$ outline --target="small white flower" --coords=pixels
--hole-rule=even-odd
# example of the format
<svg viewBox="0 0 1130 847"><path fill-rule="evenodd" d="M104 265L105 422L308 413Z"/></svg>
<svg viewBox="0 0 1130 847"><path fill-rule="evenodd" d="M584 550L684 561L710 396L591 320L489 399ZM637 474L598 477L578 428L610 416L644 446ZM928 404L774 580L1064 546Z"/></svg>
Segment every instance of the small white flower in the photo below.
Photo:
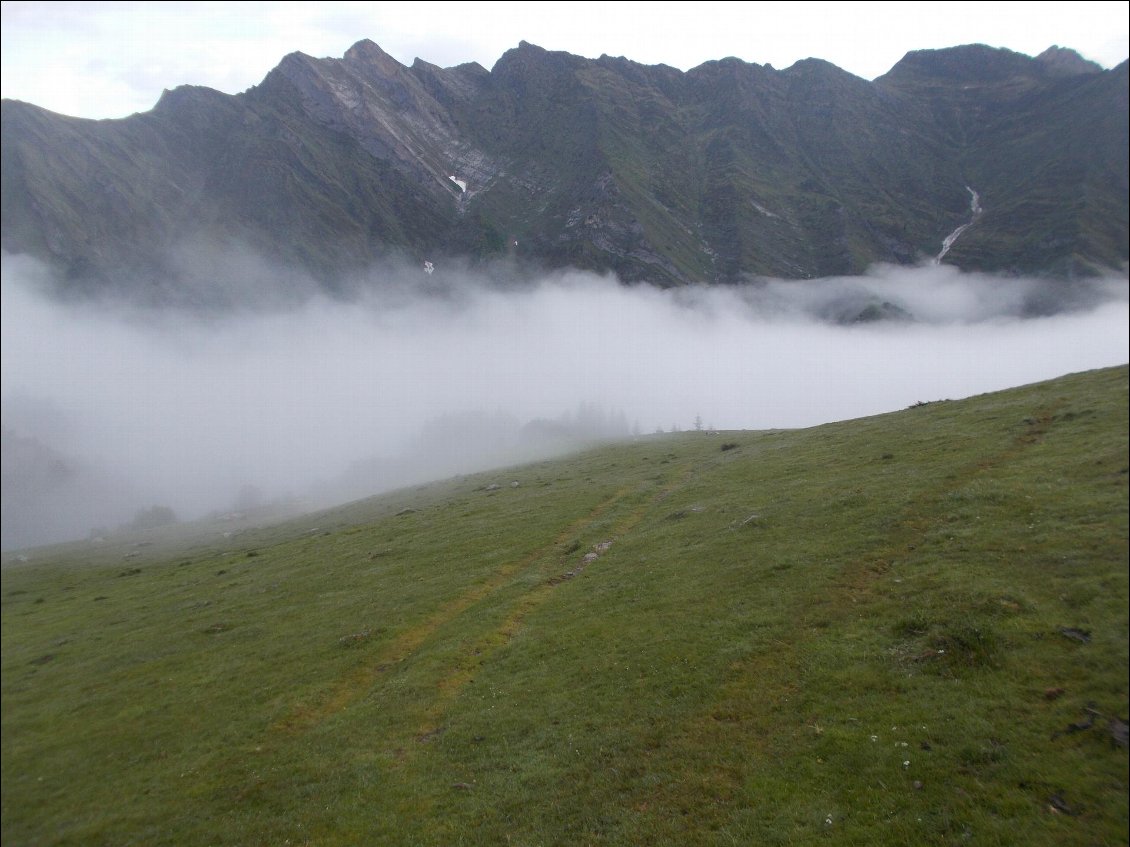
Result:
<svg viewBox="0 0 1130 847"><path fill-rule="evenodd" d="M875 735L871 735L869 739L873 742L877 742L879 736Z"/></svg>
<svg viewBox="0 0 1130 847"><path fill-rule="evenodd" d="M833 819L831 814L830 814L826 817L825 822L825 824L829 826L833 824Z"/></svg>
<svg viewBox="0 0 1130 847"><path fill-rule="evenodd" d="M910 765L910 761L906 759L903 763L903 768L908 768Z"/></svg>

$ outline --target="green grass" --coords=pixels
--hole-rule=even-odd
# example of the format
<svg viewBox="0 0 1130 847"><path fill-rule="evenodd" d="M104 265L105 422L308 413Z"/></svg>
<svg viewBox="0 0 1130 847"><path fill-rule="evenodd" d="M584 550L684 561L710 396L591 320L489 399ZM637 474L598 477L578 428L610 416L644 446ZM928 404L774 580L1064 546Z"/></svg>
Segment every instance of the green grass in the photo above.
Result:
<svg viewBox="0 0 1130 847"><path fill-rule="evenodd" d="M1124 366L995 394L804 430L656 436L572 457L408 490L281 524L225 534L222 525L157 531L143 538L44 549L3 568L3 844L8 845L355 845L749 845L1118 845L1128 841L1127 752L1112 741L1106 720L1128 711L1127 370ZM1101 715L1090 728L1067 733L1089 707ZM1066 637L1065 626L1091 633L1089 643ZM613 544L586 564L583 556L606 540Z"/></svg>

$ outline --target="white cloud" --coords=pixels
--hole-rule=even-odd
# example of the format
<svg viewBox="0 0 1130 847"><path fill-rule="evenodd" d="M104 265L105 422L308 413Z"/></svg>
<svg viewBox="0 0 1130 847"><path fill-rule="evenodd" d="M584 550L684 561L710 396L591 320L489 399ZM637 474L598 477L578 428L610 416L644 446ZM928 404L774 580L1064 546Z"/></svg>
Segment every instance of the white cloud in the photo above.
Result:
<svg viewBox="0 0 1130 847"><path fill-rule="evenodd" d="M1041 318L1016 318L1033 302L1050 303L1045 282L980 278L944 268L880 270L868 277L798 283L775 282L754 290L627 288L591 275L570 272L518 291L504 291L472 278L452 280L448 297L415 298L387 288L391 273L373 272L366 295L353 303L313 298L301 306L265 311L237 310L224 317L117 309L111 304L57 305L36 292L34 262L5 256L3 267L2 374L5 425L121 479L120 520L153 503L168 504L185 517L230 504L245 483L268 494L299 493L344 474L354 460L403 452L428 422L448 414L472 411L517 423L569 414L586 402L623 415L645 432L676 425L689 430L696 416L721 429L798 427L903 408L918 401L960 397L1127 361L1127 282L1095 287L1076 310ZM923 320L842 327L815 319L848 288L865 297L893 300Z"/></svg>

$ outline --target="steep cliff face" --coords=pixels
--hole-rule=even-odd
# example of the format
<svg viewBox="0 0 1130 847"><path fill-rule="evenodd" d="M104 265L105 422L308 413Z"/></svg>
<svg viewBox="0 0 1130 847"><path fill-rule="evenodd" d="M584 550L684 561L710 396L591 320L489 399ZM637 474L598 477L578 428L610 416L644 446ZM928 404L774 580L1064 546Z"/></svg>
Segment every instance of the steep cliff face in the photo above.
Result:
<svg viewBox="0 0 1130 847"><path fill-rule="evenodd" d="M1127 65L1106 72L1059 47L1034 58L977 45L909 54L886 75L870 83L814 58L780 71L730 58L686 72L609 57L590 60L521 43L488 71L475 64L443 69L419 60L406 68L370 41L361 41L338 60L290 54L259 85L236 97L192 86L169 91L152 111L116 121L79 121L12 100L3 102L3 249L49 259L81 292L114 281L159 299L176 295L192 254L248 249L332 287L391 251L415 258L517 254L544 264L614 271L624 279L672 286L688 282L732 282L755 276L799 278L858 272L875 262L913 263L939 255L944 237L971 219L971 191L981 199L976 221L954 242L943 260L968 268L1070 275L1126 266L1127 258Z"/></svg>

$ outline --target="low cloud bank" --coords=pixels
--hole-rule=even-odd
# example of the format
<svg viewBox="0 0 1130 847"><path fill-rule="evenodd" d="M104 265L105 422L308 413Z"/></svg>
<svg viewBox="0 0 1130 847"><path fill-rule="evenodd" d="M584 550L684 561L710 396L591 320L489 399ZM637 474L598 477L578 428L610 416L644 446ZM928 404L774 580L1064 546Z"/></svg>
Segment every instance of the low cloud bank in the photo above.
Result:
<svg viewBox="0 0 1130 847"><path fill-rule="evenodd" d="M407 267L372 272L346 300L314 295L282 308L239 308L222 312L129 308L109 301L61 303L49 295L46 271L26 257L3 257L3 548L87 535L93 527L116 527L154 505L168 506L181 518L287 496L344 500L414 481L560 451L589 439L703 425L721 429L798 427L904 408L916 402L965 396L1128 361L1126 279L1063 283L962 274L951 268L879 268L867 276L802 282L766 281L745 287L661 290L570 271L515 285L463 270L431 276Z"/></svg>

